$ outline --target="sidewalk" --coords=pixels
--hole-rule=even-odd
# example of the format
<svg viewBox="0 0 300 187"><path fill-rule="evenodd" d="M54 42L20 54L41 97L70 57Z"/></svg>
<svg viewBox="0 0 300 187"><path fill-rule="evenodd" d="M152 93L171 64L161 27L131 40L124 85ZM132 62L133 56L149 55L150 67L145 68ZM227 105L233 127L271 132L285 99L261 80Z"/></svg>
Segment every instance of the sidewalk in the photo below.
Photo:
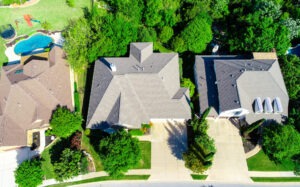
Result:
<svg viewBox="0 0 300 187"><path fill-rule="evenodd" d="M266 172L262 171L249 171L249 176L252 177L296 177L292 171L288 172L274 172L270 171Z"/></svg>

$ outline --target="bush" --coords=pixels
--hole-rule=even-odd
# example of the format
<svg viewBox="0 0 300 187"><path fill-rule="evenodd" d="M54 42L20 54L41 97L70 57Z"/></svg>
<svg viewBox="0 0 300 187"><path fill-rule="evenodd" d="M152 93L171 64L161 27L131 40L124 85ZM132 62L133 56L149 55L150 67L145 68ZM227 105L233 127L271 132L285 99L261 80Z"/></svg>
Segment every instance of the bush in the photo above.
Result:
<svg viewBox="0 0 300 187"><path fill-rule="evenodd" d="M131 129L130 131L129 129L129 134L131 134L133 136L140 136L144 135L144 132L140 129Z"/></svg>
<svg viewBox="0 0 300 187"><path fill-rule="evenodd" d="M88 173L88 168L89 162L87 156L83 156L80 163L80 172L81 174L85 174Z"/></svg>
<svg viewBox="0 0 300 187"><path fill-rule="evenodd" d="M80 175L79 174L81 170L80 166L80 162L82 157L82 153L79 151L72 150L68 148L65 148L60 156L59 161L54 163L54 165L55 179L59 181L63 181L63 180L72 178L74 176Z"/></svg>
<svg viewBox="0 0 300 187"><path fill-rule="evenodd" d="M190 93L190 97L191 99L194 95L195 91L195 87L194 83L190 80L192 79L186 78L182 78L181 83L181 87L184 87L189 89Z"/></svg>
<svg viewBox="0 0 300 187"><path fill-rule="evenodd" d="M205 171L208 167L204 165L204 163L198 158L197 154L193 151L189 151L183 154L183 159L185 162L185 166L190 169L194 172L197 173L201 173Z"/></svg>
<svg viewBox="0 0 300 187"><path fill-rule="evenodd" d="M286 159L290 159L295 155L300 153L300 135L296 129L291 125L283 125L275 123L273 123L268 126L266 126L263 130L263 141L262 145L265 152L270 158L278 162L280 162Z"/></svg>
<svg viewBox="0 0 300 187"><path fill-rule="evenodd" d="M25 161L20 164L15 172L15 182L21 187L34 187L39 185L42 184L43 177L43 173L40 160L34 159L33 160L29 160Z"/></svg>
<svg viewBox="0 0 300 187"><path fill-rule="evenodd" d="M67 5L70 7L74 7L75 5L75 0L66 0Z"/></svg>
<svg viewBox="0 0 300 187"><path fill-rule="evenodd" d="M262 125L265 121L265 119L260 119L262 120L259 120L246 127L244 128L246 129L242 129L243 138L244 137L248 137L249 134Z"/></svg>
<svg viewBox="0 0 300 187"><path fill-rule="evenodd" d="M164 43L168 42L172 37L174 33L172 27L166 26L164 26L161 31L159 37L161 42Z"/></svg>
<svg viewBox="0 0 300 187"><path fill-rule="evenodd" d="M72 135L71 139L71 143L70 148L73 149L80 150L81 148L81 140L82 136L81 132L77 132L73 135Z"/></svg>
<svg viewBox="0 0 300 187"><path fill-rule="evenodd" d="M91 129L87 128L88 129L85 129L84 133L86 136L90 136L91 132Z"/></svg>
<svg viewBox="0 0 300 187"><path fill-rule="evenodd" d="M45 21L41 23L42 28L46 30L50 30L52 27L50 23L46 21Z"/></svg>
<svg viewBox="0 0 300 187"><path fill-rule="evenodd" d="M70 110L65 107L61 107L59 106L54 112L50 121L50 125L51 131L52 134L62 138L66 138L68 137L78 130L82 129L81 128L82 119L81 115L78 114L70 111Z"/></svg>
<svg viewBox="0 0 300 187"><path fill-rule="evenodd" d="M121 176L131 168L135 167L138 163L141 158L141 152L137 138L132 138L130 134L125 131L119 131L101 140L99 150L100 156L103 162L104 170L111 176L116 177Z"/></svg>

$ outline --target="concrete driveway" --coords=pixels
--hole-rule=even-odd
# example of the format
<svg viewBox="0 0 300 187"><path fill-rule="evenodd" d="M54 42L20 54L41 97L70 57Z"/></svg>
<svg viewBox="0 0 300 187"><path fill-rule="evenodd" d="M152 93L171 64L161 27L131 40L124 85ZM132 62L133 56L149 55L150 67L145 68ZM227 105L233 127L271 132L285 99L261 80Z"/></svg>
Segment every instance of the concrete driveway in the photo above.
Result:
<svg viewBox="0 0 300 187"><path fill-rule="evenodd" d="M248 174L248 169L246 161L246 155L245 155L239 130L227 119L209 119L208 122L209 126L208 133L215 141L217 151L214 157L213 165L208 171L208 176L207 180L210 181L235 182L247 183L251 181Z"/></svg>
<svg viewBox="0 0 300 187"><path fill-rule="evenodd" d="M17 165L21 163L25 160L27 160L38 154L38 152L36 151L30 151L30 148L22 148L20 149L2 152L0 152L0 187L9 187L16 186L14 177L14 173L15 169L19 166Z"/></svg>
<svg viewBox="0 0 300 187"><path fill-rule="evenodd" d="M151 153L151 175L149 180L171 181L178 180L192 180L189 170L185 168L183 159L182 158L182 153L187 150L187 136L186 127L183 122L178 122L170 120L165 121L154 121L151 131L152 150Z"/></svg>

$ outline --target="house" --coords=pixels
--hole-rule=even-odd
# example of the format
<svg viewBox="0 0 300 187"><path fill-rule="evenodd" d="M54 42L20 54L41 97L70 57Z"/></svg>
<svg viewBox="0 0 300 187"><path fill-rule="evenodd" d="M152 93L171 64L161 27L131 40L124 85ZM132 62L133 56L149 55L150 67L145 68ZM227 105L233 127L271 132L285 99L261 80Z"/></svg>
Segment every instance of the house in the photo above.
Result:
<svg viewBox="0 0 300 187"><path fill-rule="evenodd" d="M183 120L191 118L191 111L189 105L190 100L189 95L189 89L180 87L178 53L153 53L153 43L131 43L129 57L107 58L102 58L96 61L95 64L90 98L86 126L93 129L98 128L106 128L112 125L121 125L130 128L140 128L142 123L148 123L152 120L167 119L172 119Z"/></svg>
<svg viewBox="0 0 300 187"><path fill-rule="evenodd" d="M237 56L196 56L195 60L194 73L198 92L200 96L199 101L201 113L210 106L212 109L209 115L211 117L223 117L227 118L234 117L245 118L249 124L263 118L282 122L288 115L288 105L289 99L287 91L279 65L276 53L253 53L253 58L249 59L243 59Z"/></svg>
<svg viewBox="0 0 300 187"><path fill-rule="evenodd" d="M71 87L70 69L69 67L64 59L64 53L60 47L54 46L49 53L44 53L27 56L22 57L21 62L17 63L8 64L2 67L0 81L0 150L4 150L26 146L30 146L33 142L33 136L39 136L39 132L46 129L49 125L49 121L53 111L58 105L65 106L73 110L72 94Z"/></svg>

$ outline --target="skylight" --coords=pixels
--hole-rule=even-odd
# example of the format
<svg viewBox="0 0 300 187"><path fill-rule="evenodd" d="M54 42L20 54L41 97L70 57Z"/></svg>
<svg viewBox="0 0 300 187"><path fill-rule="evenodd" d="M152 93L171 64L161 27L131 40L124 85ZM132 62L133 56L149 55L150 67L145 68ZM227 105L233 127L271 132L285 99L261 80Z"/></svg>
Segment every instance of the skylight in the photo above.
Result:
<svg viewBox="0 0 300 187"><path fill-rule="evenodd" d="M265 97L264 104L264 112L267 113L272 113L273 112L273 108L271 102L271 100L268 96L266 99Z"/></svg>

